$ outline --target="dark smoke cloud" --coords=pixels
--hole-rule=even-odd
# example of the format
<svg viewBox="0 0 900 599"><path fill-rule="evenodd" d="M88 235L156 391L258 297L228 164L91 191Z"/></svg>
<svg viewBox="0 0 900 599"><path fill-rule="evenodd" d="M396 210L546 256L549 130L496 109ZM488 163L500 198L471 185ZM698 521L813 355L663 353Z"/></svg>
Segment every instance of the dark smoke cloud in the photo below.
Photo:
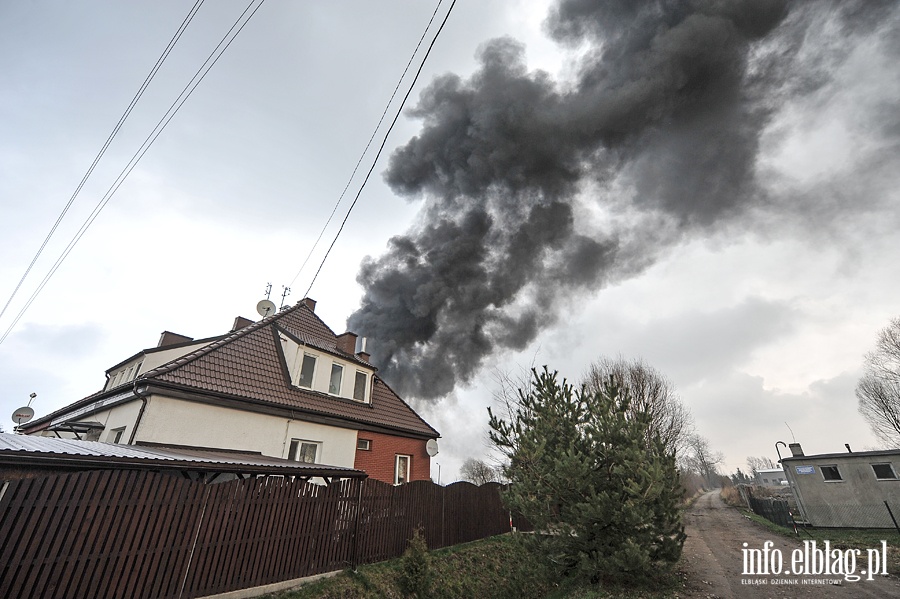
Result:
<svg viewBox="0 0 900 599"><path fill-rule="evenodd" d="M372 339L373 360L387 380L403 394L422 399L440 398L471 378L489 354L502 348L521 349L558 318L571 297L641 271L666 245L685 235L703 233L769 201L756 179L761 133L778 107L777 94L809 93L827 81L827 69L798 78L790 65L800 49L796 39L822 7L774 0L660 2L563 0L551 12L545 26L559 44L591 48L582 55L576 82L557 82L544 72L528 72L522 44L508 38L495 39L479 49L480 69L468 80L447 74L430 83L411 114L423 120L422 132L393 154L385 178L396 193L425 201L420 226L391 240L385 256L364 260L358 280L366 289L360 309L349 318L349 328ZM841 3L826 7L852 31L885 7L864 3ZM588 204L625 216L604 229L589 225L583 214Z"/></svg>

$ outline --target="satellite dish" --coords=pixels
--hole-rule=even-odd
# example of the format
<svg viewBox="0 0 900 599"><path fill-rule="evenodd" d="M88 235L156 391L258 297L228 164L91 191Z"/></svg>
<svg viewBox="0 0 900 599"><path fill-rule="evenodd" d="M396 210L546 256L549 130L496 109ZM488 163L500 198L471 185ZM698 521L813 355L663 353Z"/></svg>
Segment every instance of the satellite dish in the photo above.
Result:
<svg viewBox="0 0 900 599"><path fill-rule="evenodd" d="M431 458L438 454L438 442L434 439L429 439L426 444L426 451Z"/></svg>
<svg viewBox="0 0 900 599"><path fill-rule="evenodd" d="M262 317L266 317L276 312L276 305L271 301L267 299L259 301L256 307L257 311Z"/></svg>
<svg viewBox="0 0 900 599"><path fill-rule="evenodd" d="M25 406L18 409L14 411L12 415L12 420L18 425L16 426L29 422L33 418L34 414L34 410L29 406Z"/></svg>

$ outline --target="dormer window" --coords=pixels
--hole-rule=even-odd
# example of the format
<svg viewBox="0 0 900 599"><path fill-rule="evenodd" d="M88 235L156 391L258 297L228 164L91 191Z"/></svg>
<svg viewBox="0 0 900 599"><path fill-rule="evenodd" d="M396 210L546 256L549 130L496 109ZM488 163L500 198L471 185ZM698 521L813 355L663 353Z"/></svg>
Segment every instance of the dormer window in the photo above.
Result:
<svg viewBox="0 0 900 599"><path fill-rule="evenodd" d="M368 376L365 372L357 371L355 377L354 389L353 394L353 399L359 401L366 401Z"/></svg>
<svg viewBox="0 0 900 599"><path fill-rule="evenodd" d="M341 391L343 368L340 364L334 363L332 365L329 387L329 393L335 395L340 395Z"/></svg>
<svg viewBox="0 0 900 599"><path fill-rule="evenodd" d="M313 379L316 362L316 357L309 354L304 354L298 384L299 387L313 388Z"/></svg>
<svg viewBox="0 0 900 599"><path fill-rule="evenodd" d="M292 386L296 388L305 389L343 399L365 403L369 403L374 369L356 359L352 355L336 354L318 347L313 343L304 343L283 330L279 335L279 346Z"/></svg>

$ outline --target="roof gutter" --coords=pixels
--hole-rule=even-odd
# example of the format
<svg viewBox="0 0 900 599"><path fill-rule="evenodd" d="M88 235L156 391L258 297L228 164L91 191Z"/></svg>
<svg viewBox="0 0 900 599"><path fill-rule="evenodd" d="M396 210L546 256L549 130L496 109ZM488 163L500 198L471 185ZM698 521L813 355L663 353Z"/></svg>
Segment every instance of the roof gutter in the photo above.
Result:
<svg viewBox="0 0 900 599"><path fill-rule="evenodd" d="M136 435L144 414L148 399L148 385L138 386L138 384L143 380L135 379L133 386L133 392L135 397L140 398L142 403L132 431L128 444L133 446Z"/></svg>

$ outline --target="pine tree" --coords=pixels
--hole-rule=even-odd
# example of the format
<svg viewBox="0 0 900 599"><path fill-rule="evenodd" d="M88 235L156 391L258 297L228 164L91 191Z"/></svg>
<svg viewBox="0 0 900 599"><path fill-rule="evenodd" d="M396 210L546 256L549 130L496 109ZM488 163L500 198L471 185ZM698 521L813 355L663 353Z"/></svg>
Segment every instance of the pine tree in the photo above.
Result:
<svg viewBox="0 0 900 599"><path fill-rule="evenodd" d="M647 434L651 416L643 412L629 410L629 396L611 380L592 391L577 390L546 369L533 372L533 382L528 391L519 390L518 402L509 408L508 420L490 413L490 439L509 459L506 474L511 484L505 498L510 508L523 514L535 526L538 549L564 574L586 580L613 579L639 581L678 561L685 536L678 506L682 494L674 456L657 436Z"/></svg>

